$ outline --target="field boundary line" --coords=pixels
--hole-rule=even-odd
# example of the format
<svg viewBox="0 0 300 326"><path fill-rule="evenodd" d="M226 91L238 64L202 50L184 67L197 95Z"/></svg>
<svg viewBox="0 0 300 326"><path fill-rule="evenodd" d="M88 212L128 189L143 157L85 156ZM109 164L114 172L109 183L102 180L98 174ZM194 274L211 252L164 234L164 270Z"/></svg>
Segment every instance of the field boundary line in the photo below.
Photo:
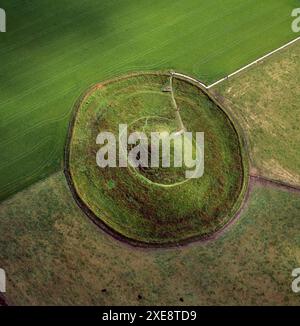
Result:
<svg viewBox="0 0 300 326"><path fill-rule="evenodd" d="M300 37L297 37L297 38L272 51L261 57L243 67L239 69L225 77L205 87L208 89L209 89L230 78L241 72L258 63L262 61L272 55L284 49L300 40Z"/></svg>
<svg viewBox="0 0 300 326"><path fill-rule="evenodd" d="M300 40L300 36L295 39L272 51L241 68L213 83L209 85L204 84L204 83L197 79L181 73L175 72L174 71L174 75L178 75L177 76L186 78L193 81L198 84L207 89L209 89L234 76L247 69L260 62L278 52L284 49Z"/></svg>

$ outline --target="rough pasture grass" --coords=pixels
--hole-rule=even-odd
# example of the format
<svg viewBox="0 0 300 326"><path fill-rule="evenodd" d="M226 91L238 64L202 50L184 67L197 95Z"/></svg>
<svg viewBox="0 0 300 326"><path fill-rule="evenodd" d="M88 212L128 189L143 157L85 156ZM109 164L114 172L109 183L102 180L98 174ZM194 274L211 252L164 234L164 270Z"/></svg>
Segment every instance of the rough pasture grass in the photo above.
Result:
<svg viewBox="0 0 300 326"><path fill-rule="evenodd" d="M291 271L300 265L299 238L300 231L299 218L300 206L299 195L257 186L251 196L248 208L238 222L229 229L223 237L212 243L206 245L196 244L180 249L166 250L142 250L124 246L96 228L89 221L76 206L69 192L63 174L59 173L35 185L0 204L0 261L8 276L7 295L12 304L23 305L65 305L69 304L98 305L181 305L180 298L184 299L183 304L192 305L261 305L299 305L299 297L291 291ZM144 299L137 300L140 293Z"/></svg>
<svg viewBox="0 0 300 326"><path fill-rule="evenodd" d="M275 179L294 184L300 185L300 90L300 42L297 43L280 53L276 54L265 62L217 86L213 91L224 104L237 117L245 131L248 135L253 166L253 173L260 174Z"/></svg>
<svg viewBox="0 0 300 326"><path fill-rule="evenodd" d="M7 33L0 33L0 130L1 134L0 147L1 156L0 171L0 200L60 168L67 125L73 103L80 93L91 84L130 71L172 68L195 76L207 82L211 82L225 75L289 41L295 36L290 29L291 19L290 14L292 9L298 6L298 0L283 0L279 1L267 0L230 0L140 1L136 0L110 1L89 0L77 1L30 0L1 0L1 7L6 9L8 22Z"/></svg>

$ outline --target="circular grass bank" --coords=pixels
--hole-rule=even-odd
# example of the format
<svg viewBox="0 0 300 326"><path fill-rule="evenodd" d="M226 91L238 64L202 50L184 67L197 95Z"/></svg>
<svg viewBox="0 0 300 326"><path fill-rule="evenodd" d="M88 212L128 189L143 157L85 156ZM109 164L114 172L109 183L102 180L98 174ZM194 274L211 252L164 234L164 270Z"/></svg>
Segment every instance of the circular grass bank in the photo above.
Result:
<svg viewBox="0 0 300 326"><path fill-rule="evenodd" d="M81 208L97 225L112 235L134 245L145 246L168 246L182 244L199 239L206 239L219 232L231 221L240 209L246 192L248 180L248 161L242 145L242 139L232 121L206 91L186 80L174 76L170 85L170 73L146 73L126 76L93 86L77 101L70 126L66 151L66 159L65 172L74 197ZM119 124L128 124L128 134L135 131L146 132L173 132L180 129L173 102L180 112L181 123L188 132L204 132L204 173L201 177L188 179L184 177L187 167L155 168L110 167L100 168L96 163L96 156L101 146L95 143L99 132L107 131L119 136Z"/></svg>

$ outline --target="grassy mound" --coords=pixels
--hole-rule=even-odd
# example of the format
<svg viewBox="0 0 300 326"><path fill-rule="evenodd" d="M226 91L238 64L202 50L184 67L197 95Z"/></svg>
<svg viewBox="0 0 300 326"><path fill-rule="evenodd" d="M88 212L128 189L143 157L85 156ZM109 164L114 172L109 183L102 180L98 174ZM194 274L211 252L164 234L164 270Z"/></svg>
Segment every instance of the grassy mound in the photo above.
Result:
<svg viewBox="0 0 300 326"><path fill-rule="evenodd" d="M205 171L202 177L194 179L185 179L183 173L184 168L152 168L146 169L127 167L129 168L100 168L96 163L96 154L100 147L95 141L100 131L109 131L118 136L119 124L128 124L128 135L133 131L166 131L171 132L178 129L171 91L165 91L170 79L168 74L144 74L119 79L103 84L99 84L89 90L79 102L72 124L68 149L68 170L72 179L73 191L77 194L81 205L85 207L87 212L97 218L107 228L124 237L136 241L154 244L168 244L211 235L227 223L238 209L244 192L245 177L239 138L231 122L224 112L200 89L185 81L173 79L173 94L179 109L182 121L187 131L205 133Z"/></svg>

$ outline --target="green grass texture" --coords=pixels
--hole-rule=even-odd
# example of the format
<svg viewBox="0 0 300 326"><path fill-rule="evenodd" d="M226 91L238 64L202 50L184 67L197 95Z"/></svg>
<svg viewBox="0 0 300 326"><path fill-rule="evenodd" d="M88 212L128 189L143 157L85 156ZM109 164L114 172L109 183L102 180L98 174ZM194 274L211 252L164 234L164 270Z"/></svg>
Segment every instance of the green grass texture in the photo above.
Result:
<svg viewBox="0 0 300 326"><path fill-rule="evenodd" d="M0 33L0 150L1 154L0 171L0 200L1 200L57 170L61 167L67 127L73 103L82 91L92 84L130 71L172 69L192 75L208 83L215 81L296 37L291 28L291 10L299 5L299 0L283 0L279 1L267 0L191 0L179 1L169 0L163 1L113 0L109 1L89 0L75 1L29 0L1 0L1 7L7 11L7 33Z"/></svg>

